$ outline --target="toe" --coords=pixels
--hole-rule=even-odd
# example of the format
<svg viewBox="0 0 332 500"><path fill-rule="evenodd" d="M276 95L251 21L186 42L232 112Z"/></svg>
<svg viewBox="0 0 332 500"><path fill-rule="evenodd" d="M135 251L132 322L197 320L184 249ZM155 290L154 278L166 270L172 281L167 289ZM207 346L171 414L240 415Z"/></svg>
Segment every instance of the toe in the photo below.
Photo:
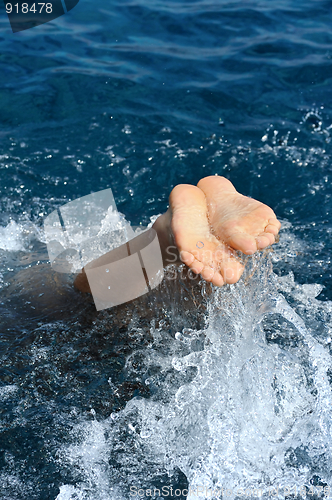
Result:
<svg viewBox="0 0 332 500"><path fill-rule="evenodd" d="M180 250L180 258L183 263L190 267L193 262L194 262L195 258L193 254L187 251L182 250L181 252Z"/></svg>
<svg viewBox="0 0 332 500"><path fill-rule="evenodd" d="M274 235L271 233L263 233L259 235L258 235L256 239L257 244L257 248L260 250L265 248L268 246L273 244L275 240Z"/></svg>
<svg viewBox="0 0 332 500"><path fill-rule="evenodd" d="M224 285L224 281L223 278L219 272L215 272L213 277L211 281L215 286L222 287Z"/></svg>
<svg viewBox="0 0 332 500"><path fill-rule="evenodd" d="M185 251L181 251L180 253L180 257L181 261L185 264L196 274L197 274L201 273L205 266L202 262L195 258L195 257L192 253Z"/></svg>
<svg viewBox="0 0 332 500"><path fill-rule="evenodd" d="M281 226L281 224L277 218L275 217L274 217L270 219L269 220L268 222L273 225L275 225L278 229L279 230Z"/></svg>
<svg viewBox="0 0 332 500"><path fill-rule="evenodd" d="M196 259L195 258L193 262L190 266L190 269L196 274L200 274L203 270L205 267L205 265L201 262Z"/></svg>
<svg viewBox="0 0 332 500"><path fill-rule="evenodd" d="M213 279L214 275L216 272L214 269L206 265L200 273L203 279L210 282Z"/></svg>
<svg viewBox="0 0 332 500"><path fill-rule="evenodd" d="M228 263L224 263L221 265L220 274L222 275L224 283L231 284L237 283L242 275L244 268L239 262L235 261L233 262Z"/></svg>
<svg viewBox="0 0 332 500"><path fill-rule="evenodd" d="M275 236L277 235L279 230L277 226L273 224L268 224L265 229L266 234L267 233L270 233L274 235Z"/></svg>

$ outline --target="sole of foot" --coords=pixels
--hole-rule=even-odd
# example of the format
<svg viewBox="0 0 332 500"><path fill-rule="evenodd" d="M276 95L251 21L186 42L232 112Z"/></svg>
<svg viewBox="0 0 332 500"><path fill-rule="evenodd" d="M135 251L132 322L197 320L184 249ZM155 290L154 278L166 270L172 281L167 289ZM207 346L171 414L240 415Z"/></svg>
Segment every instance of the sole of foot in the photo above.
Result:
<svg viewBox="0 0 332 500"><path fill-rule="evenodd" d="M170 196L170 204L172 212L172 220L171 224L174 237L181 259L194 273L199 274L207 281L211 282L217 286L221 286L226 283L236 283L240 278L243 271L243 266L235 257L234 252L225 244L217 239L211 230L208 217L208 210L205 196L202 190L195 186L182 184L175 187Z"/></svg>
<svg viewBox="0 0 332 500"><path fill-rule="evenodd" d="M254 199L244 196L237 192L231 182L224 177L214 176L210 176L201 180L198 185L205 195L208 208L209 220L213 234L221 241L235 250L239 250L245 254L250 255L273 244L280 228L281 224L277 219L272 209L266 205Z"/></svg>

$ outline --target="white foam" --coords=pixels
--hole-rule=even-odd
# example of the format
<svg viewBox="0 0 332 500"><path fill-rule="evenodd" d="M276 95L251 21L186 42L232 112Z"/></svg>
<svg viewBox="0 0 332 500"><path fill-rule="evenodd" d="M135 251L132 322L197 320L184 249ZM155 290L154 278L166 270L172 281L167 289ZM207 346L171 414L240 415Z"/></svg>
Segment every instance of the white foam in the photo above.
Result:
<svg viewBox="0 0 332 500"><path fill-rule="evenodd" d="M13 393L17 391L18 387L16 385L12 384L13 385L9 385L1 387L0 388L0 400L4 401L5 400L9 398Z"/></svg>
<svg viewBox="0 0 332 500"><path fill-rule="evenodd" d="M19 251L25 249L24 240L24 234L23 236L24 230L22 225L18 224L14 221L11 221L6 227L0 227L0 249L11 251Z"/></svg>
<svg viewBox="0 0 332 500"><path fill-rule="evenodd" d="M56 498L56 500L84 500L86 499L86 495L84 491L71 485L64 485L60 487L60 492Z"/></svg>
<svg viewBox="0 0 332 500"><path fill-rule="evenodd" d="M109 464L110 447L106 437L107 426L95 420L91 422L86 422L77 426L75 430L75 435L78 442L60 453L61 458L74 469L79 480L77 485L65 485L61 486L59 494L55 500L122 500L122 496L117 493L117 487L111 484L111 472Z"/></svg>
<svg viewBox="0 0 332 500"><path fill-rule="evenodd" d="M268 258L256 256L250 258L248 278L235 285L216 290L209 302L206 329L202 331L185 329L174 337L151 323L151 334L155 341L153 347L139 352L144 368L154 374L146 382L159 388L152 398L133 398L116 417L86 425L84 437L77 445L63 450L62 458L80 472L80 484L63 487L57 500L129 498L130 484L146 490L156 484L154 480L162 470L170 474L178 468L184 473L190 485L188 499L211 498L211 490L224 491L223 497L230 500L248 490L250 498L263 497L285 498L287 491L310 486L313 474L329 485L332 478L332 413L331 406L332 396L328 374L332 364L329 350L332 304L315 299L321 290L321 285L298 285L291 274L280 279L271 272L271 264ZM112 465L111 454L121 441L121 481ZM328 334L322 338L315 331L311 318L317 315L324 324ZM178 384L177 373L184 377L193 368L196 372L189 381ZM291 307L283 297L290 294L299 307ZM126 370L135 362L135 355L127 359ZM205 335L201 349L197 351L197 341ZM121 428L127 437L119 439Z"/></svg>

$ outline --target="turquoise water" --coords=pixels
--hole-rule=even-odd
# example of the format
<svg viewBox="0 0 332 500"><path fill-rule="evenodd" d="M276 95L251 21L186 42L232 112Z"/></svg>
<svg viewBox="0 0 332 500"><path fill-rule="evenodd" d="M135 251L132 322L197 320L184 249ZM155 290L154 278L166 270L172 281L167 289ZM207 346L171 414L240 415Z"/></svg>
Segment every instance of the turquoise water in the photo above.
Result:
<svg viewBox="0 0 332 500"><path fill-rule="evenodd" d="M0 6L0 164L1 174L0 253L1 317L0 360L1 499L91 499L128 498L131 484L187 485L212 482L219 485L286 484L329 484L331 465L329 446L331 434L321 409L329 405L328 387L322 382L331 379L328 366L331 324L331 137L332 17L330 3L323 1L167 1L149 0L80 2L71 12L53 22L21 33L12 34L4 7ZM137 304L96 314L91 300L72 290L71 278L50 273L42 231L43 217L68 201L111 186L118 208L134 225L149 223L151 217L164 211L171 188L180 182L197 183L200 178L217 173L230 179L239 191L270 205L284 224L279 246L262 264L264 272L255 280L193 302L191 292L177 282L166 283L160 292ZM220 420L207 415L210 380L218 380L214 395L221 389L238 398L253 416L247 427L238 424L246 419L239 408L218 409ZM281 388L278 397L266 387L254 392L266 357ZM190 436L188 412L177 410L182 392L190 403L192 387L201 400ZM167 446L160 451L155 430L142 438L134 415L150 420L146 427L157 429ZM205 353L179 371L171 360L185 358L195 352ZM297 370L286 363L289 383L281 377L280 354L292 359ZM233 386L229 374L216 370L222 364L242 374ZM229 340L230 357L226 359L216 332ZM221 317L219 303L233 312L226 327ZM260 429L262 447L256 449L250 436ZM277 293L286 297L291 310L277 305ZM250 352L256 372L247 367L244 352ZM267 316L256 313L265 295ZM240 303L252 320L247 323L237 308ZM224 450L228 437L233 435L234 447ZM276 397L279 417L269 409ZM229 359L243 359L242 369ZM277 445L272 434L282 435ZM319 364L326 375L314 371ZM239 332L230 339L225 332ZM271 402L259 407L257 400ZM242 338L253 341L250 348ZM299 385L297 397L291 390ZM275 273L269 271L269 257Z"/></svg>

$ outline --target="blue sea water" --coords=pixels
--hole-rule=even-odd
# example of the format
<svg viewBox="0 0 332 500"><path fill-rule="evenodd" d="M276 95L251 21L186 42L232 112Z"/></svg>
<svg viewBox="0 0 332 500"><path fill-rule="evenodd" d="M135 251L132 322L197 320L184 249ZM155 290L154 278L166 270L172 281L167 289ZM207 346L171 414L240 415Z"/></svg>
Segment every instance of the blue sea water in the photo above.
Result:
<svg viewBox="0 0 332 500"><path fill-rule="evenodd" d="M331 322L331 245L332 25L331 3L323 0L308 1L154 0L81 0L72 11L48 24L12 34L4 6L0 5L0 251L1 319L0 342L0 499L62 500L128 498L130 485L185 485L208 481L218 485L283 484L327 485L332 468L327 410L330 372L328 368ZM202 297L202 304L193 310L191 292L176 284L166 285L145 311L143 304L97 314L90 300L72 289L71 278L49 273L42 229L44 216L70 200L111 187L119 210L135 225L148 223L153 216L166 210L169 191L180 182L196 184L201 177L214 174L225 175L240 192L270 205L283 223L280 244L270 258L275 272L268 271L268 256L259 261L263 271L255 281ZM241 411L235 404L206 417L212 390L223 401L220 388L243 403ZM266 306L271 316L261 318L261 294L282 293L290 305ZM254 406L254 389L269 372L263 358L276 368L269 388L262 386L258 399L267 403ZM245 330L227 349L216 341L216 331L222 335ZM216 369L223 364L240 372L238 383L231 386L229 375ZM244 357L244 344L253 357L240 368L229 360ZM219 303L233 312L227 325L217 312ZM180 406L199 399L195 419ZM242 427L244 406L251 417L252 426ZM134 423L136 412L147 430L138 431ZM220 380L216 388L203 391L213 380ZM300 389L295 397L286 380ZM159 448L158 435L164 437L165 449ZM280 382L278 395L268 392ZM176 364L182 359L186 359L186 370ZM259 442L268 441L258 449L251 435ZM319 375L317 365L325 368L325 375ZM193 353L200 353L200 359L193 362ZM224 449L227 440L235 447ZM243 317L252 317L249 327ZM265 334L257 335L257 324ZM262 355L251 346L262 347ZM282 365L280 355L288 357Z"/></svg>

